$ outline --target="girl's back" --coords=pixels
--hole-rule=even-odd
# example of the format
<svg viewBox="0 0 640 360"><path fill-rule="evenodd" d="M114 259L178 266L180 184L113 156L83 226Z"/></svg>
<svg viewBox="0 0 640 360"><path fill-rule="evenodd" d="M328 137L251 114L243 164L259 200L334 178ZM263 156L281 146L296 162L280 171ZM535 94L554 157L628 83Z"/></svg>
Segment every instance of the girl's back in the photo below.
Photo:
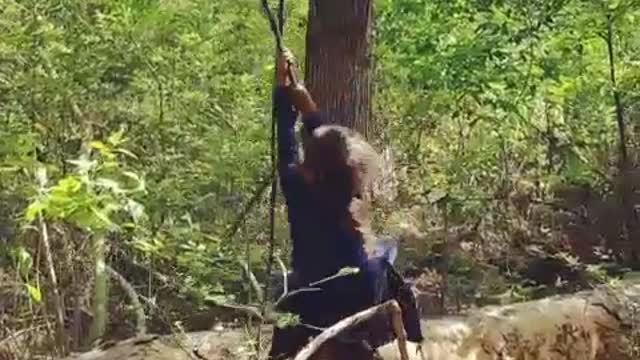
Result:
<svg viewBox="0 0 640 360"><path fill-rule="evenodd" d="M362 236L353 222L349 204L337 204L330 201L333 194L324 192L305 182L304 177L297 173L293 181L300 182L286 193L288 214L293 245L293 266L304 281L312 282L333 275L345 267L359 267L365 263L367 258L363 245Z"/></svg>

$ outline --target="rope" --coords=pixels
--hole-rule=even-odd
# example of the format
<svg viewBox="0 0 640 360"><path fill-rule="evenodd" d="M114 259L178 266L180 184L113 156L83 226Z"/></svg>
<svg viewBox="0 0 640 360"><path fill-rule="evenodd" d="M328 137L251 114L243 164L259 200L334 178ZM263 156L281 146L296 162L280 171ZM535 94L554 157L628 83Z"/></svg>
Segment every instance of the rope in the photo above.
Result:
<svg viewBox="0 0 640 360"><path fill-rule="evenodd" d="M276 47L278 52L282 53L286 49L284 45L283 38L285 18L284 13L284 0L279 0L278 11L278 19L275 15L269 5L268 0L263 0L261 1L263 9L269 21L270 27L276 42ZM288 75L290 80L292 84L296 84L297 80L291 69L291 65L288 68Z"/></svg>
<svg viewBox="0 0 640 360"><path fill-rule="evenodd" d="M270 285L273 267L275 259L274 253L275 249L275 210L277 198L277 146L276 142L277 118L277 111L275 97L272 104L272 117L271 132L270 153L271 165L271 192L269 210L269 237L267 267L266 271L267 277L264 294L262 301L261 311L263 318L267 310L267 304L270 293ZM269 5L268 0L261 0L262 6L269 21L276 43L278 53L283 53L285 49L282 38L285 23L284 12L284 0L279 0L278 7L278 19L274 14ZM257 357L260 358L262 325L258 329L256 340L256 347ZM291 68L291 64L288 65L288 75L293 85L297 82Z"/></svg>
<svg viewBox="0 0 640 360"><path fill-rule="evenodd" d="M275 238L275 210L277 198L277 146L276 142L277 112L275 98L272 104L271 145L270 149L271 153L271 191L269 213L269 243L267 265L267 281L265 285L265 293L268 297L271 276L274 262ZM285 49L282 37L284 32L285 18L285 0L279 0L278 7L278 19L269 5L268 0L261 0L262 6L269 21L272 32L275 39L277 49L279 53L283 53ZM288 75L292 85L297 82L292 70L292 66L288 66ZM262 299L266 303L267 299Z"/></svg>
<svg viewBox="0 0 640 360"><path fill-rule="evenodd" d="M269 241L267 265L267 280L265 286L265 290L266 297L262 299L265 305L269 294L269 285L274 261L275 239L275 210L277 198L277 146L276 141L277 119L277 111L275 97L272 104L271 142L270 143L271 177L271 191L269 211ZM269 21L271 29L275 38L277 50L280 54L285 50L282 39L282 35L284 30L284 0L279 0L278 14L279 19L276 18L267 0L262 0L262 7Z"/></svg>
<svg viewBox="0 0 640 360"><path fill-rule="evenodd" d="M269 21L271 29L275 37L277 50L283 52L285 48L284 47L282 39L282 35L284 27L283 17L284 11L283 6L284 0L280 0L279 5L278 13L279 19L276 18L267 0L262 0L262 6L265 13Z"/></svg>

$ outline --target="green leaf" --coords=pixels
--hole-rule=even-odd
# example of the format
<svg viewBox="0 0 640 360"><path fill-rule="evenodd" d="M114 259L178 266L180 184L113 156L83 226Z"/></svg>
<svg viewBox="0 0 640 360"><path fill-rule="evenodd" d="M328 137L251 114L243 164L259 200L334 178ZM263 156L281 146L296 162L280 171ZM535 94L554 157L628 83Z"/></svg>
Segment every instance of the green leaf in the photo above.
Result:
<svg viewBox="0 0 640 360"><path fill-rule="evenodd" d="M276 326L281 329L289 327L293 327L298 325L301 323L301 319L299 315L298 314L288 313L278 313L276 316Z"/></svg>
<svg viewBox="0 0 640 360"><path fill-rule="evenodd" d="M337 276L346 276L356 274L360 272L360 269L357 267L343 267L345 268L341 268L337 274Z"/></svg>
<svg viewBox="0 0 640 360"><path fill-rule="evenodd" d="M123 175L130 179L135 180L136 184L133 189L127 191L130 192L141 192L145 191L145 184L144 179L141 178L136 174L132 172L128 171L123 171L122 174Z"/></svg>
<svg viewBox="0 0 640 360"><path fill-rule="evenodd" d="M6 172L5 173L15 172L21 169L20 167L16 166L0 166L0 173Z"/></svg>
<svg viewBox="0 0 640 360"><path fill-rule="evenodd" d="M51 191L55 193L72 194L77 192L81 189L83 185L79 178L73 176L69 176L60 180L56 186Z"/></svg>
<svg viewBox="0 0 640 360"><path fill-rule="evenodd" d="M87 173L96 167L98 163L94 160L90 160L87 158L83 157L75 160L67 160L69 163L76 166L78 171L82 174Z"/></svg>
<svg viewBox="0 0 640 360"><path fill-rule="evenodd" d="M91 148L103 151L110 149L107 147L107 145L100 141L91 141L89 145Z"/></svg>
<svg viewBox="0 0 640 360"><path fill-rule="evenodd" d="M30 222L35 220L38 216L40 214L44 212L47 208L47 203L42 201L43 200L38 199L31 203L27 208L25 212L25 219Z"/></svg>
<svg viewBox="0 0 640 360"><path fill-rule="evenodd" d="M92 213L96 216L97 219L99 219L101 226L99 227L104 228L113 228L115 225L108 216L106 213L92 206L90 209Z"/></svg>
<svg viewBox="0 0 640 360"><path fill-rule="evenodd" d="M24 284L31 298L34 302L39 303L42 301L42 295L40 289L27 283Z"/></svg>
<svg viewBox="0 0 640 360"><path fill-rule="evenodd" d="M232 295L220 294L208 294L204 297L205 301L206 301L214 303L219 305L223 305L228 304L233 301L234 297Z"/></svg>
<svg viewBox="0 0 640 360"><path fill-rule="evenodd" d="M108 143L115 147L119 145L124 142L124 130L120 130L110 135L108 139L107 138Z"/></svg>
<svg viewBox="0 0 640 360"><path fill-rule="evenodd" d="M137 156L128 150L127 149L119 148L114 150L115 152L123 154L133 159L137 160L138 158Z"/></svg>
<svg viewBox="0 0 640 360"><path fill-rule="evenodd" d="M140 251L147 254L158 254L158 252L164 248L164 244L159 240L153 239L149 240L145 239L137 238L133 240L133 246Z"/></svg>
<svg viewBox="0 0 640 360"><path fill-rule="evenodd" d="M105 178L99 178L95 180L95 184L98 186L109 190L116 194L120 194L124 192L123 190L117 182L111 179Z"/></svg>
<svg viewBox="0 0 640 360"><path fill-rule="evenodd" d="M18 271L22 277L27 278L32 268L33 264L33 260L31 254L24 247L20 246L11 250L10 254L14 261L15 261L16 265Z"/></svg>

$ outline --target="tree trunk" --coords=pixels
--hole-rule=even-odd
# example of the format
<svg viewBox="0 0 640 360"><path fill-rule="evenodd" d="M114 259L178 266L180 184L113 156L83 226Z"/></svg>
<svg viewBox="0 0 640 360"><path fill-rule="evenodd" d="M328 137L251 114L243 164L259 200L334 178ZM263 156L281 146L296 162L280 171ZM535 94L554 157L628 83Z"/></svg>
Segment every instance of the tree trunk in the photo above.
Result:
<svg viewBox="0 0 640 360"><path fill-rule="evenodd" d="M626 127L624 117L624 108L621 97L616 78L616 61L615 61L613 17L611 14L607 14L607 30L605 40L607 47L610 75L610 80L615 108L616 120L618 128L619 140L619 187L618 192L622 208L624 212L624 220L626 241L629 245L630 250L630 254L625 254L626 260L630 265L636 265L640 260L640 230L638 226L638 220L632 199L634 191L634 185L630 176L630 164L628 158Z"/></svg>
<svg viewBox="0 0 640 360"><path fill-rule="evenodd" d="M493 306L477 309L464 316L454 316L422 321L425 339L421 345L424 357L417 351L416 344L408 343L410 360L487 360L510 359L549 360L627 360L638 359L638 348L634 348L638 340L634 335L638 328L638 305L640 301L640 286L637 279L624 280L619 287L602 286L592 291L503 306ZM188 360L196 358L189 350L194 349L198 358L248 360L251 354L241 350L247 339L243 329L228 328L223 331L191 333L184 337L159 338L150 336L119 342L108 348L75 355L66 360L111 360L120 359L143 360ZM385 360L399 360L397 344L391 343L380 348L381 358Z"/></svg>
<svg viewBox="0 0 640 360"><path fill-rule="evenodd" d="M307 32L306 84L321 110L329 122L347 126L356 130L366 137L371 134L371 78L370 74L372 66L371 51L373 19L373 0L310 0L309 13L309 22Z"/></svg>
<svg viewBox="0 0 640 360"><path fill-rule="evenodd" d="M100 233L95 236L94 243L95 269L95 278L93 298L93 319L89 335L89 343L92 344L103 336L106 328L108 313L107 315L108 297L108 275L106 271L106 254L107 250L106 239L106 234Z"/></svg>

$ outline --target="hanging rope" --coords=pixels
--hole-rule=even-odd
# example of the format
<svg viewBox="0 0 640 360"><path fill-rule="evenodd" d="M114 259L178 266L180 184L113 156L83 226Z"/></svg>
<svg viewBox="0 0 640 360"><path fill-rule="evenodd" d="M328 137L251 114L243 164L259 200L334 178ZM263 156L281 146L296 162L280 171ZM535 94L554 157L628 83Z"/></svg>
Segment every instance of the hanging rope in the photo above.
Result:
<svg viewBox="0 0 640 360"><path fill-rule="evenodd" d="M278 18L277 20L267 0L262 0L262 6L265 13L270 23L270 26L275 38L277 50L283 53L284 47L282 37L284 26L284 17L283 0L280 0L279 4L278 13Z"/></svg>
<svg viewBox="0 0 640 360"><path fill-rule="evenodd" d="M275 39L277 51L282 54L286 49L284 45L283 38L285 18L284 15L284 0L279 0L278 11L278 17L276 17L269 5L268 0L262 0L261 2L264 11L269 21L272 32ZM297 79L296 79L290 65L288 68L288 75L291 82L293 84L297 83Z"/></svg>
<svg viewBox="0 0 640 360"><path fill-rule="evenodd" d="M271 192L269 214L270 218L269 231L269 243L267 265L267 281L265 287L265 294L269 295L269 284L274 261L275 241L275 211L277 196L277 147L276 140L277 112L275 98L272 105L271 147ZM262 6L269 21L272 32L275 39L278 54L284 53L285 49L282 37L284 30L285 18L284 14L285 10L285 0L279 0L277 18L269 5L268 0L261 0ZM292 70L291 62L288 67L288 76L292 84L296 84L297 80ZM266 302L267 299L262 299Z"/></svg>
<svg viewBox="0 0 640 360"><path fill-rule="evenodd" d="M275 210L277 198L277 146L276 142L277 120L277 111L275 97L272 103L271 144L271 186L270 209L269 214L270 218L269 231L269 243L267 265L267 280L265 284L265 295L264 304L266 305L270 293L269 290L274 260L275 242ZM282 14L284 13L284 0L279 0L279 4L278 13L281 18L279 24L276 23L276 19L268 4L268 0L262 0L263 7L268 18L275 38L278 54L283 53L284 51L282 36L284 29L284 19ZM267 307L263 305L263 310Z"/></svg>
<svg viewBox="0 0 640 360"><path fill-rule="evenodd" d="M267 275L264 294L262 301L261 311L264 319L265 313L267 309L267 304L270 292L270 285L273 266L275 259L274 253L275 249L275 212L277 196L277 145L276 140L277 112L275 100L273 98L272 109L271 140L270 146L271 158L271 192L269 210L269 237L267 267L266 271ZM278 7L278 19L274 14L267 0L261 0L262 6L269 21L275 40L278 54L284 53L285 49L282 38L285 20L284 15L284 0L279 0ZM256 344L257 357L260 358L261 342L261 332L262 326L260 326L257 333ZM292 84L296 83L295 77L291 69L292 64L288 65L288 76Z"/></svg>

